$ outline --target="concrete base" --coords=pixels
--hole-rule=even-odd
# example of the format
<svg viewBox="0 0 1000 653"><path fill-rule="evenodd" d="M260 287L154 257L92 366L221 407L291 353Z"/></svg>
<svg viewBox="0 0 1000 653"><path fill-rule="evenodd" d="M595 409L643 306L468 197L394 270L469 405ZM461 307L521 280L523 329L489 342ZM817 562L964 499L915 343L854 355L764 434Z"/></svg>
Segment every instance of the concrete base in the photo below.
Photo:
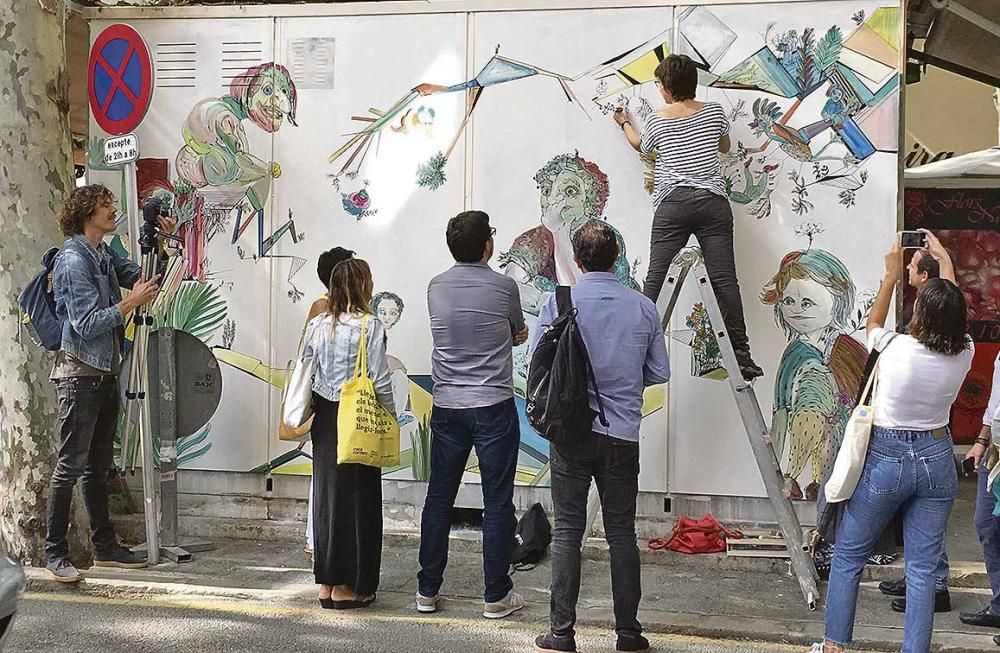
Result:
<svg viewBox="0 0 1000 653"><path fill-rule="evenodd" d="M193 470L178 471L178 507L181 515L262 520L306 521L310 477ZM711 513L722 522L751 525L771 525L774 521L773 511L767 498L682 495L641 492L637 504L637 527L640 538L666 537L672 529L677 515L699 516ZM417 528L426 490L426 482L383 480L383 493L387 524ZM547 487L516 486L514 498L515 507L519 514L539 502L550 515L552 511L551 493ZM479 484L462 484L455 507L482 509L482 496ZM795 506L803 526L815 525L815 505L798 501ZM141 478L136 475L126 478L133 493L142 494ZM599 519L595 530L604 532Z"/></svg>

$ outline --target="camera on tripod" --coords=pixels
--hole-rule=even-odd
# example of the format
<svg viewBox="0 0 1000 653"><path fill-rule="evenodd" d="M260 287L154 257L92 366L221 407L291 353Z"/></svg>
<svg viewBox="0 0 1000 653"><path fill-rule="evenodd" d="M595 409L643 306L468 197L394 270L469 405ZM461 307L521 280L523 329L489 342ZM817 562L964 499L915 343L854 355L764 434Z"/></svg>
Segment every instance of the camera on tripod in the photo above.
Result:
<svg viewBox="0 0 1000 653"><path fill-rule="evenodd" d="M153 197L148 200L143 207L143 224L140 233L139 243L142 251L144 254L149 252L156 248L156 241L157 237L160 233L158 227L158 220L162 217L169 217L170 213L170 207L159 198Z"/></svg>
<svg viewBox="0 0 1000 653"><path fill-rule="evenodd" d="M142 254L154 251L157 247L157 238L171 241L175 247L183 247L184 239L176 235L160 230L158 222L159 218L168 218L171 214L171 203L159 197L152 197L147 200L142 209L143 217L143 223L140 230L139 244Z"/></svg>

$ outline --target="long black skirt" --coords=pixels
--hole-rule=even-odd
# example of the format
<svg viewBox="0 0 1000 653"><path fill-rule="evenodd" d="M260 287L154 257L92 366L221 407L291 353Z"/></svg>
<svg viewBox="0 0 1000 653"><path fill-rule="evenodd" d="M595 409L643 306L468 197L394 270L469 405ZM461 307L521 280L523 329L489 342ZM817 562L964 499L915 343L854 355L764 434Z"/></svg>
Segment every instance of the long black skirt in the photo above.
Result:
<svg viewBox="0 0 1000 653"><path fill-rule="evenodd" d="M374 594L379 584L383 527L382 514L381 469L357 464L337 465L337 416L340 402L331 402L314 393L313 398L315 413L311 434L313 455L313 483L314 573L317 584L350 586L360 597Z"/></svg>

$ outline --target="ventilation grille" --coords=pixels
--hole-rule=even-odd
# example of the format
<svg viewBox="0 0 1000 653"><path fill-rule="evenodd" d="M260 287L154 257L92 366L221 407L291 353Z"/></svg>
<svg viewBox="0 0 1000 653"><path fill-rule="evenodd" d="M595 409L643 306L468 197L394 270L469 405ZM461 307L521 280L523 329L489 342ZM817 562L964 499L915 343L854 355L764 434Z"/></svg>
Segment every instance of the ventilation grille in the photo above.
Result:
<svg viewBox="0 0 1000 653"><path fill-rule="evenodd" d="M334 89L334 66L335 38L322 38L308 37L289 40L288 46L289 59L291 75L297 87L301 89Z"/></svg>
<svg viewBox="0 0 1000 653"><path fill-rule="evenodd" d="M221 72L222 86L226 89L230 89L234 81L238 81L248 70L263 63L263 43L259 41L236 41L222 43L222 67Z"/></svg>
<svg viewBox="0 0 1000 653"><path fill-rule="evenodd" d="M156 88L195 88L197 79L197 44L192 42L165 42L156 44L155 65Z"/></svg>

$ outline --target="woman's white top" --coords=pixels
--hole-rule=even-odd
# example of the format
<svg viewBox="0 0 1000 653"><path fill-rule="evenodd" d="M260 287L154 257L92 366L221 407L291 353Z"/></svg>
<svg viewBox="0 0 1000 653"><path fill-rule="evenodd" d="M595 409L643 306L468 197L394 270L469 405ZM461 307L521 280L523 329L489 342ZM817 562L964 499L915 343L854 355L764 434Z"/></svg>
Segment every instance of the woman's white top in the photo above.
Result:
<svg viewBox="0 0 1000 653"><path fill-rule="evenodd" d="M877 396L874 401L875 407L874 425L886 428L919 431L928 431L947 426L950 421L950 410L971 366L974 350L971 340L967 349L953 356L931 351L913 337L882 328L872 329L868 336L869 349L879 351Z"/></svg>

